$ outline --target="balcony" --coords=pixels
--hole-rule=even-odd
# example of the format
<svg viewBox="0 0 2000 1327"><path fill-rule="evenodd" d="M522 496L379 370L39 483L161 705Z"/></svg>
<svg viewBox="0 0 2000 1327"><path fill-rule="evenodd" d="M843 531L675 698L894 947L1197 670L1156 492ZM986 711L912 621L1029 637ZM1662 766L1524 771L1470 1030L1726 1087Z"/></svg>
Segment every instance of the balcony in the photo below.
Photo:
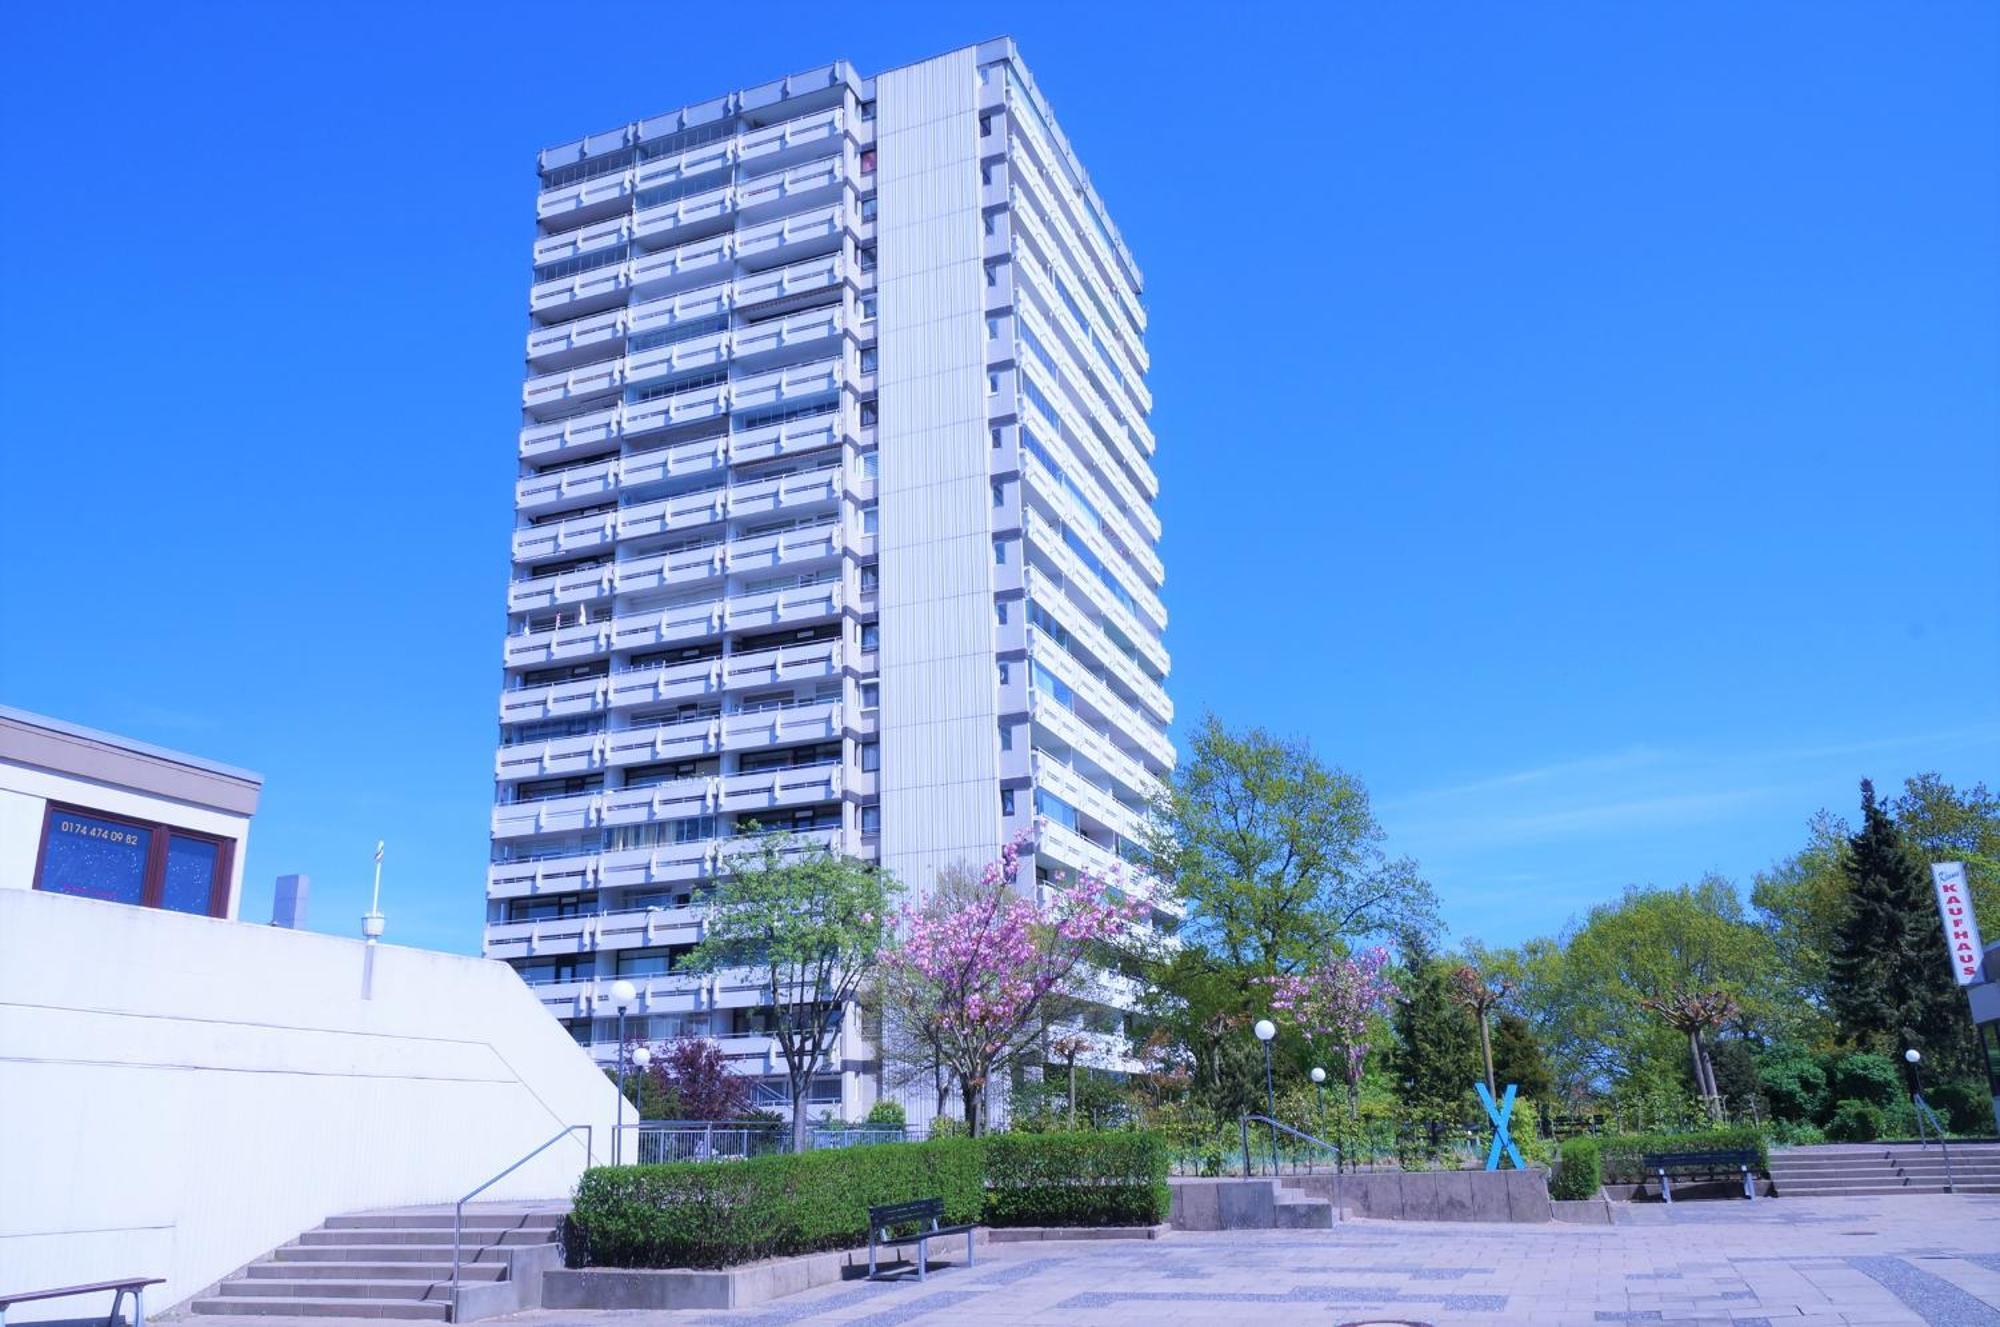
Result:
<svg viewBox="0 0 2000 1327"><path fill-rule="evenodd" d="M639 436L667 428L719 418L728 411L729 389L728 384L716 384L622 407L619 429L621 436Z"/></svg>
<svg viewBox="0 0 2000 1327"><path fill-rule="evenodd" d="M1121 803L1106 789L1088 780L1079 772L1055 759L1047 752L1035 751L1031 763L1032 777L1037 787L1044 789L1126 840L1136 843L1145 841L1145 822L1141 813Z"/></svg>
<svg viewBox="0 0 2000 1327"><path fill-rule="evenodd" d="M542 719L587 715L603 708L609 697L608 679L595 678L528 688L513 689L502 692L499 705L499 718L502 723L527 722Z"/></svg>
<svg viewBox="0 0 2000 1327"><path fill-rule="evenodd" d="M829 741L839 737L843 731L841 703L835 699L722 715L722 743L725 749L736 751L763 749L772 746Z"/></svg>
<svg viewBox="0 0 2000 1327"><path fill-rule="evenodd" d="M516 485L516 507L525 514L566 501L601 499L627 489L709 473L719 473L731 455L733 441L724 433L672 446L521 478Z"/></svg>
<svg viewBox="0 0 2000 1327"><path fill-rule="evenodd" d="M1031 427L1037 441L1072 484L1076 486L1103 522L1116 536L1125 555L1145 571L1154 586L1164 581L1164 566L1151 544L1147 542L1121 502L1114 500L1096 476L1095 464L1085 464L1060 430L1030 400L1022 399L1023 418ZM1020 450L1028 459L1022 463L1040 462L1025 445Z"/></svg>
<svg viewBox="0 0 2000 1327"><path fill-rule="evenodd" d="M743 275L736 283L735 306L742 308L774 300L798 296L840 285L849 275L847 260L838 252L807 259L782 267Z"/></svg>
<svg viewBox="0 0 2000 1327"><path fill-rule="evenodd" d="M761 266L769 266L769 260L787 257L810 248L824 248L836 243L846 228L841 204L829 206L739 227L735 237L737 256L746 263L755 261Z"/></svg>
<svg viewBox="0 0 2000 1327"><path fill-rule="evenodd" d="M842 437L842 418L838 410L827 414L807 417L735 433L730 440L730 458L738 464L804 453L837 445Z"/></svg>
<svg viewBox="0 0 2000 1327"><path fill-rule="evenodd" d="M754 164L761 166L786 160L790 156L803 155L841 138L845 124L844 110L837 107L744 133L738 143L738 157L746 167Z"/></svg>
<svg viewBox="0 0 2000 1327"><path fill-rule="evenodd" d="M614 565L606 564L599 566L510 583L508 595L509 612L529 612L591 602L613 593Z"/></svg>
<svg viewBox="0 0 2000 1327"><path fill-rule="evenodd" d="M663 884L684 884L715 877L722 862L738 853L753 850L760 841L755 836L659 845L655 847L586 854L542 861L492 864L488 870L488 897L494 899L520 898L593 889L614 889ZM840 852L846 844L844 830L828 829L794 833L791 840L802 849L817 846Z"/></svg>
<svg viewBox="0 0 2000 1327"><path fill-rule="evenodd" d="M712 369L726 365L731 356L730 333L720 331L629 354L621 362L623 383L640 389L651 383L702 369ZM635 407L627 410L628 420L635 412Z"/></svg>
<svg viewBox="0 0 2000 1327"><path fill-rule="evenodd" d="M631 223L631 235L636 244L651 247L672 241L684 228L724 220L739 206L737 186L726 185L662 203L635 213Z"/></svg>
<svg viewBox="0 0 2000 1327"><path fill-rule="evenodd" d="M1143 578L1131 565L1122 548L1109 542L1092 516L1040 458L1023 448L1022 465L1031 489L1040 496L1044 505L1059 514L1064 523L1089 549L1100 562L1113 570L1126 573L1116 582L1138 605L1141 612L1163 630L1167 621L1166 607Z"/></svg>
<svg viewBox="0 0 2000 1327"><path fill-rule="evenodd" d="M1157 638L1158 627L1144 621L1131 609L1117 599L1099 576L1089 568L1046 522L1028 522L1027 536L1030 547L1053 564L1059 571L1064 593L1073 600L1086 605L1101 619L1115 625L1152 664L1157 672L1164 675L1170 667L1170 658Z"/></svg>
<svg viewBox="0 0 2000 1327"><path fill-rule="evenodd" d="M487 957L512 959L593 952L600 949L641 948L697 943L703 935L703 909L651 907L529 921L487 923L484 940ZM586 983L613 978L602 975L575 979Z"/></svg>
<svg viewBox="0 0 2000 1327"><path fill-rule="evenodd" d="M1158 721L1128 704L1080 660L1066 651L1032 623L1027 629L1029 658L1046 668L1124 737L1142 749L1158 767L1171 770L1177 762L1176 753Z"/></svg>
<svg viewBox="0 0 2000 1327"><path fill-rule="evenodd" d="M1116 493L1116 509L1138 523L1150 538L1156 541L1162 531L1158 516L1123 469L1081 417L1054 378L1054 370L1034 355L1023 356L1022 372L1057 412L1057 419L1050 420L1039 405L1023 393L1022 412L1041 436L1060 428L1063 440L1089 457L1094 476ZM1017 310L1032 307L1020 303Z"/></svg>
<svg viewBox="0 0 2000 1327"><path fill-rule="evenodd" d="M799 365L794 365L734 379L730 385L729 397L732 410L744 410L806 401L838 392L843 379L843 365L839 356Z"/></svg>
<svg viewBox="0 0 2000 1327"><path fill-rule="evenodd" d="M1059 584L1032 568L1024 572L1024 583L1030 600L1044 608L1103 667L1117 677L1164 726L1172 722L1172 705L1163 688L1121 649L1117 648L1082 609L1065 595Z"/></svg>
<svg viewBox="0 0 2000 1327"><path fill-rule="evenodd" d="M779 319L772 319L736 330L731 336L732 354L739 359L761 358L814 346L840 334L845 327L845 313L839 305L832 305L808 310Z"/></svg>
<svg viewBox="0 0 2000 1327"><path fill-rule="evenodd" d="M527 338L526 354L529 362L541 364L582 357L615 344L625 336L627 311L620 309L542 327L531 328Z"/></svg>
<svg viewBox="0 0 2000 1327"><path fill-rule="evenodd" d="M1072 874L1086 874L1116 883L1129 893L1146 896L1154 891L1156 882L1116 856L1114 852L1044 817L1037 817L1035 824L1037 858L1059 870L1066 867Z"/></svg>
<svg viewBox="0 0 2000 1327"><path fill-rule="evenodd" d="M780 769L728 776L721 780L721 810L752 815L759 811L822 803L838 799L841 795L843 767L839 762L820 766Z"/></svg>
<svg viewBox="0 0 2000 1327"><path fill-rule="evenodd" d="M635 178L633 170L628 169L556 189L544 191L537 197L537 218L544 223L560 218L585 216L619 208L635 191Z"/></svg>
<svg viewBox="0 0 2000 1327"><path fill-rule="evenodd" d="M777 206L797 207L808 202L830 200L837 196L847 177L846 154L838 154L786 169L773 171L744 180L734 188L737 206L746 214L768 210Z"/></svg>
<svg viewBox="0 0 2000 1327"><path fill-rule="evenodd" d="M734 240L730 234L725 233L685 243L672 249L638 255L630 261L631 287L636 294L649 297L724 275L734 253Z"/></svg>
<svg viewBox="0 0 2000 1327"><path fill-rule="evenodd" d="M677 154L670 154L637 164L633 171L635 191L697 178L726 169L735 164L739 156L739 144L730 138L691 147Z"/></svg>
<svg viewBox="0 0 2000 1327"><path fill-rule="evenodd" d="M1100 769L1124 790L1132 801L1151 802L1162 790L1160 781L1139 762L1119 748L1111 736L1092 726L1078 714L1046 695L1034 692L1031 686L1030 710L1032 720L1037 727Z"/></svg>

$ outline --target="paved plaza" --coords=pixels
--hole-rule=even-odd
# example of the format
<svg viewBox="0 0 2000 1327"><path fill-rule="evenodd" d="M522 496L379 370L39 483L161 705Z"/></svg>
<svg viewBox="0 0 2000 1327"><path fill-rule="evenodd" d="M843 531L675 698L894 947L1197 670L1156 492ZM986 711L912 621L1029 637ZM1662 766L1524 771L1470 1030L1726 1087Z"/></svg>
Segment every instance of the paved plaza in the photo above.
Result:
<svg viewBox="0 0 2000 1327"><path fill-rule="evenodd" d="M1709 1324L1720 1327L1928 1324L1934 1327L2000 1327L2000 1196L1698 1202L1626 1210L1644 1224L1515 1226L1353 1221L1332 1231L1181 1232L1160 1240L1002 1244L982 1249L977 1267L937 1270L928 1282L844 1283L751 1308L666 1313L536 1310L494 1320L509 1327L965 1327L1131 1327L1173 1324L1397 1323L1574 1325L1612 1323ZM277 1319L237 1318L234 1327L277 1327ZM337 1319L286 1319L303 1327L331 1327Z"/></svg>

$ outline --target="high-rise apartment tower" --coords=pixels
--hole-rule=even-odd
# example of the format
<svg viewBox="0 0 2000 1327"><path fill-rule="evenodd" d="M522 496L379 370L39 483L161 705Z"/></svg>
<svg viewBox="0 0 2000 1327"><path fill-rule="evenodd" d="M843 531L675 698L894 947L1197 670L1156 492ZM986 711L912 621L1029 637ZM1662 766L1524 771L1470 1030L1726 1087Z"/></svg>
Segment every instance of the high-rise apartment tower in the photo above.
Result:
<svg viewBox="0 0 2000 1327"><path fill-rule="evenodd" d="M750 832L781 828L881 862L917 890L954 862L976 866L1032 827L1036 887L1055 889L1066 871L1123 871L1150 797L1172 764L1141 276L1010 40L997 39L867 79L843 62L640 121L540 154L485 950L514 964L581 1041L615 1055L614 980L634 983L628 1037L706 1033L776 1102L782 1070L755 987L674 970L701 932L700 893ZM851 1116L867 1108L882 1081L863 1018L849 1018L839 1065L814 1086L813 1105ZM1122 1064L1119 982L1106 977L1094 1016L1101 1064Z"/></svg>

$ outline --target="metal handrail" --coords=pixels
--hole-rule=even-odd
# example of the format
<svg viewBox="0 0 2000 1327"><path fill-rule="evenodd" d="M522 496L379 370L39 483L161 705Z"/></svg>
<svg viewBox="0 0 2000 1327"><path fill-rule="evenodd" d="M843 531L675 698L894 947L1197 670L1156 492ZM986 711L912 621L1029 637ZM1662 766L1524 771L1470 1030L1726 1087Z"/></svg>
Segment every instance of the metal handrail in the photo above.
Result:
<svg viewBox="0 0 2000 1327"><path fill-rule="evenodd" d="M1295 1138L1322 1148L1332 1153L1335 1164L1335 1194L1334 1199L1335 1219L1344 1221L1343 1185L1340 1147L1263 1115L1248 1114L1240 1117L1246 1178L1251 1175L1251 1158L1248 1127L1252 1120L1263 1123L1273 1129L1273 1182L1278 1179L1275 1145L1276 1132L1281 1131Z"/></svg>
<svg viewBox="0 0 2000 1327"><path fill-rule="evenodd" d="M1926 1119L1936 1134L1947 1174L1946 1192L1955 1192L1955 1185L1944 1128L1940 1119L1920 1093L1912 1093L1915 1106L1921 1147L1927 1148L1929 1141L1923 1132Z"/></svg>
<svg viewBox="0 0 2000 1327"><path fill-rule="evenodd" d="M593 1155L593 1126L588 1124L570 1125L532 1150L458 1200L454 1210L454 1235L450 1302L451 1322L459 1322L460 1275L462 1258L463 1209L465 1204L551 1147L581 1130L585 1136L585 1163L587 1168Z"/></svg>

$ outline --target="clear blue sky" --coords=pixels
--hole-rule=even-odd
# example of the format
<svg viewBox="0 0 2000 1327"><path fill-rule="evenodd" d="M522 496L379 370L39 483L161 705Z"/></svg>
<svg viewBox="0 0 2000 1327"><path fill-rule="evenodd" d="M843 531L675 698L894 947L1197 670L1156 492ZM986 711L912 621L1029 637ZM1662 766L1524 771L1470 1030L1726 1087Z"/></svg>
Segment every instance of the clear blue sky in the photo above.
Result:
<svg viewBox="0 0 2000 1327"><path fill-rule="evenodd" d="M1 208L0 700L261 770L268 783L250 846L246 916L263 916L274 874L309 872L318 927L353 932L375 838L387 838L390 939L471 951L479 939L536 149L843 56L869 72L1011 30L1148 274L1177 703L1304 736L1370 784L1396 848L1423 861L1455 930L1503 943L1548 928L1625 884L1751 873L1798 844L1816 807L1853 808L1858 777L2000 778L2000 10L1989 4L1097 6L1006 5L973 27L937 4L20 6L11 20L0 97L13 164Z"/></svg>

